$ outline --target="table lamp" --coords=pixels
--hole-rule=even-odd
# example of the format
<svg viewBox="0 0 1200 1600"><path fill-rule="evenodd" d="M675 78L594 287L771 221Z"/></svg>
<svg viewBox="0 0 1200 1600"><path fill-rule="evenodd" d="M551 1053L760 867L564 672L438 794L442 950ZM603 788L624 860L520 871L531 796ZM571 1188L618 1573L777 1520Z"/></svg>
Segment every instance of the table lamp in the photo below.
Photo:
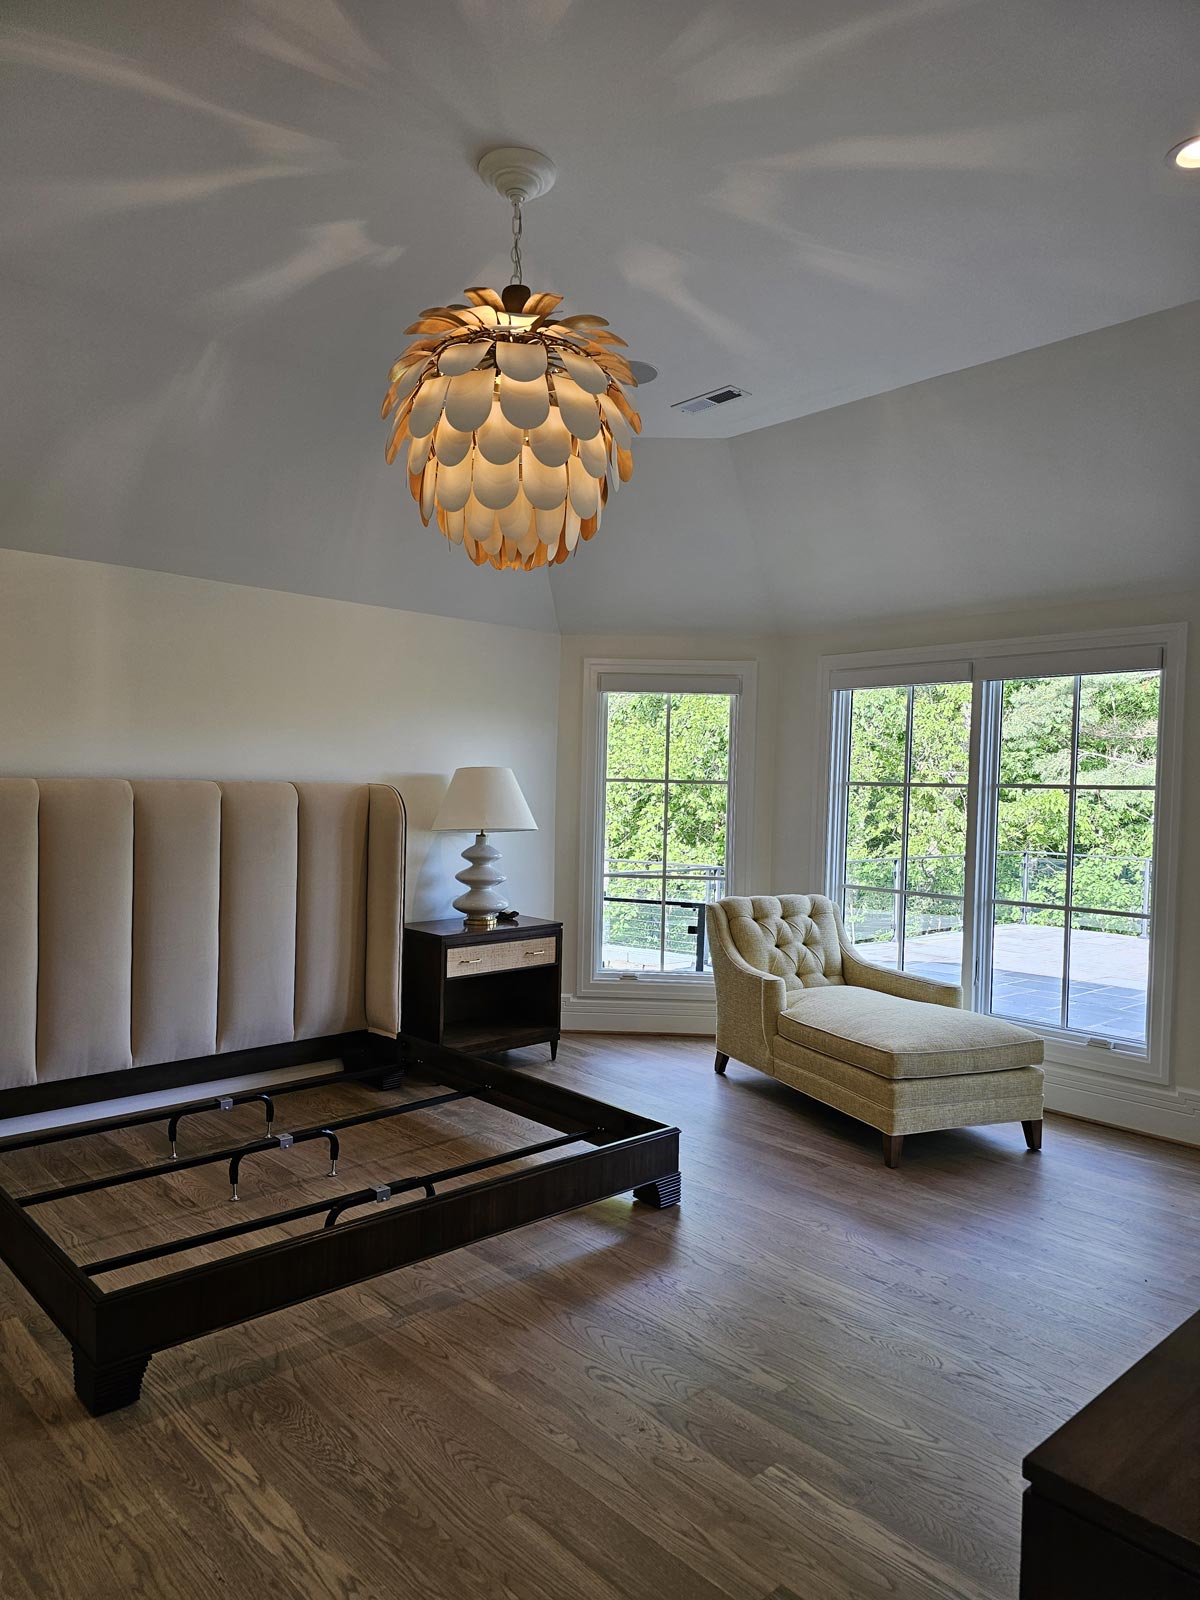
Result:
<svg viewBox="0 0 1200 1600"><path fill-rule="evenodd" d="M467 889L451 903L464 914L466 930L479 931L495 928L499 913L508 909L508 901L499 888L506 880L499 868L500 853L487 839L490 832L536 830L537 825L511 769L493 766L474 766L457 768L432 825L435 831L467 831L476 833L476 841L461 852L469 865L455 876Z"/></svg>

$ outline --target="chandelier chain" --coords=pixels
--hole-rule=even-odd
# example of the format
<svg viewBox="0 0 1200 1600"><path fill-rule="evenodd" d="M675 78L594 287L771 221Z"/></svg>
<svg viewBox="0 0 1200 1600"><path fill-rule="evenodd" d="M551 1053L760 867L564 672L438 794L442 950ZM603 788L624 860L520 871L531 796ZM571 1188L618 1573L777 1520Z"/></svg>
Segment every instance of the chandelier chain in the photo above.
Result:
<svg viewBox="0 0 1200 1600"><path fill-rule="evenodd" d="M512 237L513 241L510 256L513 267L510 283L515 285L523 282L523 271L521 247L523 228L522 199L515 194L512 198Z"/></svg>

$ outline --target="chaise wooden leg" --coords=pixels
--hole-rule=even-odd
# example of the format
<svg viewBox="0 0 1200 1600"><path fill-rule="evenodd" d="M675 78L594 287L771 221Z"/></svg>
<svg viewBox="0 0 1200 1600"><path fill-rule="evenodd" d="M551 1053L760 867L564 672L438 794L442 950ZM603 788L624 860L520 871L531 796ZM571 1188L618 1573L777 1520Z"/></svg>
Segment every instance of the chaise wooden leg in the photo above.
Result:
<svg viewBox="0 0 1200 1600"><path fill-rule="evenodd" d="M1022 1127L1028 1148L1032 1151L1040 1151L1042 1143L1043 1120L1041 1118L1034 1120L1022 1120Z"/></svg>
<svg viewBox="0 0 1200 1600"><path fill-rule="evenodd" d="M893 1135L883 1134L883 1145L885 1165L891 1169L899 1168L904 1141L904 1135Z"/></svg>
<svg viewBox="0 0 1200 1600"><path fill-rule="evenodd" d="M724 1075L729 1058L728 1054L718 1050L715 1057L714 1068L715 1072Z"/></svg>

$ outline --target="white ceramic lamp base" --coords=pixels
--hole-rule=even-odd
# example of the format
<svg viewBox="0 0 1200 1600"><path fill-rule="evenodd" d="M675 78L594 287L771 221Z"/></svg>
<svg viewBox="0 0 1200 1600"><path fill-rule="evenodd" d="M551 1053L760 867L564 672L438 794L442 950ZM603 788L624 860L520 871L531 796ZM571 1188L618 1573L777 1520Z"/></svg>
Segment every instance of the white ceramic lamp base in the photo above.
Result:
<svg viewBox="0 0 1200 1600"><path fill-rule="evenodd" d="M462 855L470 865L456 874L456 880L467 886L467 892L457 897L451 904L464 915L466 929L473 931L487 930L496 927L499 913L508 909L508 900L498 887L507 880L498 867L501 853L489 843L486 833L481 831L472 845L463 850Z"/></svg>

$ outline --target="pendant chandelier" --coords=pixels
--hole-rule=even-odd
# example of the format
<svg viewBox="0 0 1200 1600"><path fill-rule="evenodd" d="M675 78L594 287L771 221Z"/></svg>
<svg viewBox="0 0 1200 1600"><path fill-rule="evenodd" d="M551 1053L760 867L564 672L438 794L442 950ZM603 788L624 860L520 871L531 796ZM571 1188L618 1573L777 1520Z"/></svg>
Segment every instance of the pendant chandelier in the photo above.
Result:
<svg viewBox="0 0 1200 1600"><path fill-rule="evenodd" d="M426 526L434 517L449 542L462 545L474 564L527 571L565 561L579 541L593 537L610 493L632 474L632 436L642 425L620 386L637 384L618 338L602 317L586 314L555 318L561 295L530 291L521 281L522 204L550 189L556 172L546 157L528 149L504 148L490 152L479 163L480 176L512 203L512 280L502 291L478 287L465 290L465 302L426 309L405 332L417 336L391 369L381 415L392 419L385 459L406 461L411 492Z"/></svg>

